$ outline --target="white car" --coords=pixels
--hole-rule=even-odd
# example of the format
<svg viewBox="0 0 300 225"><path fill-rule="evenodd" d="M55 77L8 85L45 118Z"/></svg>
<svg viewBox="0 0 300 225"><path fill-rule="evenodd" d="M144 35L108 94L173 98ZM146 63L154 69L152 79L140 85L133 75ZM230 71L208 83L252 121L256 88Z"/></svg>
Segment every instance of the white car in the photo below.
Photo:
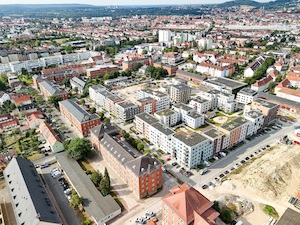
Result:
<svg viewBox="0 0 300 225"><path fill-rule="evenodd" d="M61 176L61 172L59 171L55 171L57 172L52 173L52 177L55 178Z"/></svg>

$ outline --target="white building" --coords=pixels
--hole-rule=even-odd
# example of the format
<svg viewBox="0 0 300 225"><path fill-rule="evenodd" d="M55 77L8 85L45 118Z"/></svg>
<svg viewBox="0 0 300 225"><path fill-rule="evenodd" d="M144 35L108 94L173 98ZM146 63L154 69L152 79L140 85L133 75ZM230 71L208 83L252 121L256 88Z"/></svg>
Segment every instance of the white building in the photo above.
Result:
<svg viewBox="0 0 300 225"><path fill-rule="evenodd" d="M245 105L250 103L257 98L257 92L249 88L244 88L240 90L237 94L236 101L240 103L245 104Z"/></svg>
<svg viewBox="0 0 300 225"><path fill-rule="evenodd" d="M172 136L175 132L159 123L156 123L149 126L149 141L160 149L168 153L171 153L172 146L171 141Z"/></svg>
<svg viewBox="0 0 300 225"><path fill-rule="evenodd" d="M191 106L196 112L200 114L204 114L209 110L211 109L211 101L208 100L200 97L198 97L193 99L192 99L189 104L189 106Z"/></svg>
<svg viewBox="0 0 300 225"><path fill-rule="evenodd" d="M188 85L180 84L178 85L171 85L170 88L170 97L172 101L173 102L178 103L183 102L181 103L186 103L190 100L191 96L191 89Z"/></svg>
<svg viewBox="0 0 300 225"><path fill-rule="evenodd" d="M209 139L203 136L198 133L187 134L185 135L181 133L175 133L177 134L173 135L171 140L172 144L172 156L177 159L177 160L180 164L185 166L189 168L194 168L198 165L209 159L211 156L212 158L213 150L213 142Z"/></svg>
<svg viewBox="0 0 300 225"><path fill-rule="evenodd" d="M89 87L89 96L91 100L95 102L95 103L99 105L101 101L101 97L100 92L102 92L106 90L106 88L104 86L100 85L95 85L97 86L93 86ZM103 107L105 104L105 98L104 100Z"/></svg>
<svg viewBox="0 0 300 225"><path fill-rule="evenodd" d="M169 109L170 107L170 96L167 94L157 91L156 91L149 89L140 89L142 90L138 90L136 94L136 99L142 99L148 97L150 97L156 100L156 111L164 110L165 109Z"/></svg>
<svg viewBox="0 0 300 225"><path fill-rule="evenodd" d="M212 39L207 38L203 38L199 40L198 41L198 47L202 49L209 50L207 49L212 49Z"/></svg>
<svg viewBox="0 0 300 225"><path fill-rule="evenodd" d="M179 121L180 123L180 117L179 113L173 110L169 109L164 109L166 110L157 111L154 115L159 121L161 123L168 127L170 127L175 126Z"/></svg>
<svg viewBox="0 0 300 225"><path fill-rule="evenodd" d="M159 40L159 42L169 42L171 41L172 33L170 30L159 30L158 34Z"/></svg>
<svg viewBox="0 0 300 225"><path fill-rule="evenodd" d="M79 94L83 94L83 91L86 83L84 83L86 82L82 80L77 77L73 77L70 81L70 83L72 87L72 89L78 88L77 89Z"/></svg>
<svg viewBox="0 0 300 225"><path fill-rule="evenodd" d="M264 121L264 116L261 112L254 110L246 110L246 108L245 106L244 115L243 113L244 117L245 118L251 122L248 127L247 134L247 136L250 136L257 133L257 131L263 127Z"/></svg>
<svg viewBox="0 0 300 225"><path fill-rule="evenodd" d="M180 103L178 104L177 104L173 107L174 111L178 112L179 114L180 121L184 122L186 125L194 129L195 129L203 125L204 125L204 119L205 121L204 115L201 115L195 112L195 110L187 105Z"/></svg>

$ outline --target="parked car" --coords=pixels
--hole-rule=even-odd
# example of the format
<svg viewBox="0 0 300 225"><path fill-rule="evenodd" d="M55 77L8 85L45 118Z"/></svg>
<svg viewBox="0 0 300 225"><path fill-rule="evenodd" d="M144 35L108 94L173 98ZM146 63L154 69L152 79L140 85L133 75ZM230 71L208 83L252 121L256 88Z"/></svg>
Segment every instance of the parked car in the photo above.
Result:
<svg viewBox="0 0 300 225"><path fill-rule="evenodd" d="M208 188L208 184L207 186L206 184L202 186L202 189L207 189Z"/></svg>
<svg viewBox="0 0 300 225"><path fill-rule="evenodd" d="M42 169L49 167L49 165L47 164L43 164L39 167Z"/></svg>
<svg viewBox="0 0 300 225"><path fill-rule="evenodd" d="M178 165L178 163L176 162L174 162L171 164L173 167Z"/></svg>
<svg viewBox="0 0 300 225"><path fill-rule="evenodd" d="M208 172L208 168L203 168L205 169L202 169L199 171L200 175L203 175Z"/></svg>

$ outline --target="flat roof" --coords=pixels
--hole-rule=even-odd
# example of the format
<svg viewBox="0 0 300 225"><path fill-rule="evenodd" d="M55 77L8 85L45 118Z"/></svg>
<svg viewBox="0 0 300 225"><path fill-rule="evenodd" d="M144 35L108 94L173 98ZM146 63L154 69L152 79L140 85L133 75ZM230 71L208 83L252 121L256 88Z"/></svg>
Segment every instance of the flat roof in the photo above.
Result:
<svg viewBox="0 0 300 225"><path fill-rule="evenodd" d="M202 135L198 133L195 132L190 134L177 133L172 137L174 137L180 141L184 143L184 144L189 146L192 147L198 144L207 140L207 138Z"/></svg>
<svg viewBox="0 0 300 225"><path fill-rule="evenodd" d="M154 114L156 114L160 116L169 116L173 114L177 114L178 113L171 109L165 109L160 111L159 111Z"/></svg>
<svg viewBox="0 0 300 225"><path fill-rule="evenodd" d="M231 131L232 130L248 122L248 120L243 117L238 117L236 118L235 118L232 120L226 123L221 126L223 129Z"/></svg>
<svg viewBox="0 0 300 225"><path fill-rule="evenodd" d="M259 92L258 98L253 102L258 102L263 106L270 109L278 106L278 104L269 101L267 100L272 100L277 102L281 102L289 105L298 107L300 110L300 103L298 102L287 99L273 95L261 92L260 94Z"/></svg>
<svg viewBox="0 0 300 225"><path fill-rule="evenodd" d="M89 216L93 217L96 221L100 221L109 215L117 211L121 211L120 207L111 195L103 196L100 192L95 186L92 182L88 175L84 172L76 160L69 158L65 153L55 156L60 165L63 169L69 180L71 181L72 185L79 195L84 198L83 205L85 210Z"/></svg>
<svg viewBox="0 0 300 225"><path fill-rule="evenodd" d="M188 85L182 84L178 84L180 85L171 85L171 88L173 88L181 90L187 90L191 89Z"/></svg>
<svg viewBox="0 0 300 225"><path fill-rule="evenodd" d="M250 110L250 111L246 113L246 116L248 116L252 118L257 118L261 116L262 116L264 115L260 112L254 110Z"/></svg>
<svg viewBox="0 0 300 225"><path fill-rule="evenodd" d="M203 116L195 112L194 112L192 113L191 113L185 116L190 117L196 119L200 117L201 117Z"/></svg>
<svg viewBox="0 0 300 225"><path fill-rule="evenodd" d="M242 89L237 93L240 93L246 95L253 96L257 95L257 92L251 89L252 88L247 88L247 87Z"/></svg>
<svg viewBox="0 0 300 225"><path fill-rule="evenodd" d="M277 222L276 225L299 225L300 217L300 213L290 208L287 208L283 215L281 217Z"/></svg>
<svg viewBox="0 0 300 225"><path fill-rule="evenodd" d="M213 80L215 84L224 85L229 88L231 89L235 89L240 88L246 86L247 86L247 84L243 82L233 80L228 78L224 78L218 77L219 78L214 78ZM212 80L207 80L210 81ZM207 82L206 80L205 82Z"/></svg>
<svg viewBox="0 0 300 225"><path fill-rule="evenodd" d="M225 135L220 131L218 131L218 130L214 128L209 130L205 132L204 133L204 134L212 138L216 138L220 136L221 136Z"/></svg>
<svg viewBox="0 0 300 225"><path fill-rule="evenodd" d="M160 123L156 123L152 125L154 128L158 130L162 133L166 135L170 135L175 133L174 131L169 128L165 126Z"/></svg>
<svg viewBox="0 0 300 225"><path fill-rule="evenodd" d="M200 97L200 96L197 97L190 100L193 101L200 103L208 102L208 100Z"/></svg>
<svg viewBox="0 0 300 225"><path fill-rule="evenodd" d="M178 103L173 106L175 108L181 109L185 111L189 111L189 110L193 109L193 108L185 104L181 103Z"/></svg>
<svg viewBox="0 0 300 225"><path fill-rule="evenodd" d="M177 70L176 72L176 76L180 75L180 74L191 77L191 78L198 79L203 81L204 80L208 78L206 76L202 76L198 74L193 73L182 70Z"/></svg>
<svg viewBox="0 0 300 225"><path fill-rule="evenodd" d="M150 97L144 97L146 98L142 98L135 101L139 102L143 103L141 102L146 102L150 101L155 100L154 98Z"/></svg>
<svg viewBox="0 0 300 225"><path fill-rule="evenodd" d="M140 119L149 124L153 124L158 122L158 120L151 115L147 113L143 112L145 113L141 113L134 116Z"/></svg>

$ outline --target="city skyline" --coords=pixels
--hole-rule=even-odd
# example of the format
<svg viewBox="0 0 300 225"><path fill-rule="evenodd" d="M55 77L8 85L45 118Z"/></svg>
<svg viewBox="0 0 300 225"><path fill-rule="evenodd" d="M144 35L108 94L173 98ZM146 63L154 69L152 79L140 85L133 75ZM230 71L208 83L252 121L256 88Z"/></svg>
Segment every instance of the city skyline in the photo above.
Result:
<svg viewBox="0 0 300 225"><path fill-rule="evenodd" d="M121 2L117 0L105 0L100 3L96 0L89 0L85 1L81 0L66 0L62 1L58 0L45 0L41 3L41 1L37 0L29 0L25 3L21 0L2 0L0 5L10 4L88 4L97 6L112 5L175 5L196 4L210 4L226 2L228 0L213 0L209 1L201 0L189 0L183 3L179 0L166 0L164 1L154 0L150 2L145 0L141 1L136 0L132 0ZM268 0L260 0L257 2L268 2Z"/></svg>

